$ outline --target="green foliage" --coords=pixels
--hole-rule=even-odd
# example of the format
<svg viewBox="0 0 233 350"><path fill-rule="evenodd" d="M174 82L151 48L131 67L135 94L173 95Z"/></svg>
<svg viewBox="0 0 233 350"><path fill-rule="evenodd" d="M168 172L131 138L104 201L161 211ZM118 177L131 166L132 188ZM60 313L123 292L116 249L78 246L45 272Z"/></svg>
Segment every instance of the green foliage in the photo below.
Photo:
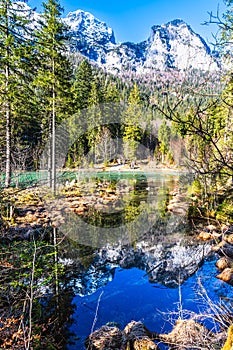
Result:
<svg viewBox="0 0 233 350"><path fill-rule="evenodd" d="M168 153L170 149L171 131L171 130L166 121L164 119L163 121L159 128L158 133L158 139L160 143L160 149L162 156L162 163L164 163L165 159L165 155L168 154Z"/></svg>
<svg viewBox="0 0 233 350"><path fill-rule="evenodd" d="M125 125L124 126L123 140L125 157L130 160L135 159L136 155L137 147L142 136L141 132L140 123L139 125L142 115L142 105L141 101L140 92L138 86L135 84L133 89L131 90L128 102L128 107L126 111L125 110L124 121Z"/></svg>
<svg viewBox="0 0 233 350"><path fill-rule="evenodd" d="M65 50L65 36L64 36L66 28L60 19L62 13L62 9L56 0L48 0L48 3L43 3L44 9L42 16L44 20L40 23L41 27L36 34L37 38L35 49L39 59L39 65L35 75L34 84L42 109L41 111L43 124L48 131L50 123L51 115L55 108L56 117L56 121L59 122L70 114L69 106L72 99L70 94L71 86L71 81L72 71L68 60L64 54Z"/></svg>
<svg viewBox="0 0 233 350"><path fill-rule="evenodd" d="M199 179L195 179L189 187L187 191L187 193L189 196L193 196L200 195L202 193L202 189L203 190Z"/></svg>
<svg viewBox="0 0 233 350"><path fill-rule="evenodd" d="M56 344L61 344L62 340L60 335L56 338L58 324L61 320L62 306L60 301L59 308L59 315L57 311L55 294L57 281L57 277L62 278L63 274L63 266L55 263L56 254L54 246L47 241L36 240L31 242L25 241L16 241L5 245L1 244L1 253L0 262L1 268L0 305L3 317L10 310L10 315L20 318L20 323L18 324L19 336L23 328L25 330L24 335L24 345L27 344L34 348L42 348L46 349L53 345L56 349ZM20 343L21 337L13 337L14 341L11 345L16 348ZM12 339L10 329L8 335L8 340ZM30 326L32 330L31 336L28 332ZM45 299L49 292L50 298ZM67 318L67 305L65 311ZM3 334L1 328L1 341Z"/></svg>
<svg viewBox="0 0 233 350"><path fill-rule="evenodd" d="M6 174L5 181L6 187L9 187L12 168L13 166L12 162L14 139L19 136L20 146L24 150L24 143L29 134L28 129L23 131L27 131L23 141L21 129L24 122L28 126L28 120L31 120L30 115L31 109L29 97L31 93L30 86L32 79L32 74L34 58L31 42L29 38L29 33L26 27L29 22L29 13L22 13L22 6L19 2L16 7L14 3L10 0L5 0L0 2L0 54L1 58L0 63L0 103L2 107L0 113L0 154L2 162L1 166L4 168ZM16 167L18 165L16 157L14 157ZM20 126L18 123L20 118Z"/></svg>
<svg viewBox="0 0 233 350"><path fill-rule="evenodd" d="M221 222L228 222L233 223L233 200L232 196L228 196L217 208L216 213L216 219L220 221Z"/></svg>
<svg viewBox="0 0 233 350"><path fill-rule="evenodd" d="M90 94L92 89L93 78L93 73L91 65L85 58L79 65L76 73L75 80L72 87L73 93L73 104L74 112L78 110L79 109L83 109L88 107Z"/></svg>

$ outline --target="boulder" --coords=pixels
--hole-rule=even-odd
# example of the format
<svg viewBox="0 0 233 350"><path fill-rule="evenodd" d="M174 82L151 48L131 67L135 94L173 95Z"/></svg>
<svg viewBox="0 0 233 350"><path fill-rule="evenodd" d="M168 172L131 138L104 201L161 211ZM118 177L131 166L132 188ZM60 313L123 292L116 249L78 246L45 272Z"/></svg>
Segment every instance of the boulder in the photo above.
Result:
<svg viewBox="0 0 233 350"><path fill-rule="evenodd" d="M97 330L87 337L87 338L85 342L85 346L87 350L119 350L124 350L126 349L124 341L124 337L123 333L120 329L116 327L102 326L101 328Z"/></svg>
<svg viewBox="0 0 233 350"><path fill-rule="evenodd" d="M220 274L216 276L219 279L233 286L233 268L225 268Z"/></svg>
<svg viewBox="0 0 233 350"><path fill-rule="evenodd" d="M215 231L216 232L217 231L217 227L215 225L211 225L211 224L207 226L206 229L208 232L214 232Z"/></svg>
<svg viewBox="0 0 233 350"><path fill-rule="evenodd" d="M231 234L224 236L224 240L228 243L232 245L233 245L233 235L231 232Z"/></svg>
<svg viewBox="0 0 233 350"><path fill-rule="evenodd" d="M201 324L191 319L189 320L178 320L172 331L167 334L159 334L148 330L142 322L131 321L125 328L123 332L116 327L103 326L98 330L94 332L86 339L85 346L87 350L150 350L159 349L158 345L153 341L159 341L168 344L169 349L184 350L190 350L206 348L220 348L219 345L223 340L218 337L223 333L213 333ZM223 350L229 350L227 348Z"/></svg>
<svg viewBox="0 0 233 350"><path fill-rule="evenodd" d="M203 241L205 241L212 240L213 238L212 234L210 232L202 231L201 231L198 236L198 240L199 239Z"/></svg>
<svg viewBox="0 0 233 350"><path fill-rule="evenodd" d="M216 263L216 266L218 269L222 271L227 268L233 268L233 260L230 259L226 257L224 257L220 258Z"/></svg>
<svg viewBox="0 0 233 350"><path fill-rule="evenodd" d="M148 330L141 322L132 321L127 325L123 331L116 327L103 326L98 330L94 332L87 338L85 342L85 346L87 350L112 350L110 349L119 350L159 350L158 346L151 340L153 333Z"/></svg>
<svg viewBox="0 0 233 350"><path fill-rule="evenodd" d="M212 248L212 250L216 252L220 255L222 255L226 257L228 257L232 259L233 259L233 245L230 244L224 241L221 242L217 245Z"/></svg>
<svg viewBox="0 0 233 350"><path fill-rule="evenodd" d="M133 321L128 324L127 325L124 330L125 336L127 340L127 349L142 350L148 350L159 349L157 345L149 338L153 336L153 333L148 330L143 324L144 323L140 322Z"/></svg>
<svg viewBox="0 0 233 350"><path fill-rule="evenodd" d="M156 336L156 339L168 344L169 344L171 349L199 349L203 348L213 342L214 334L209 330L201 324L191 319L189 320L178 320L175 325L173 329L170 333L166 334L160 334Z"/></svg>
<svg viewBox="0 0 233 350"><path fill-rule="evenodd" d="M199 239L203 241L207 241L220 238L221 236L221 234L216 232L217 231L213 231L205 230L206 231L201 231L198 236Z"/></svg>

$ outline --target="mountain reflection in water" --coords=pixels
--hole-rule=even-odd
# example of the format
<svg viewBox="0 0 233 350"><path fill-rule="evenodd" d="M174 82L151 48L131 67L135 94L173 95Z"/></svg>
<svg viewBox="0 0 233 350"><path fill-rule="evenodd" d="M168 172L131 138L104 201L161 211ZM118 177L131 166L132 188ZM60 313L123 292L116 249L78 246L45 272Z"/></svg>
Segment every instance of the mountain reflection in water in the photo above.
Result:
<svg viewBox="0 0 233 350"><path fill-rule="evenodd" d="M76 251L68 251L67 257L74 261L69 273L69 281L68 285L76 295L73 300L75 309L69 330L74 334L70 338L71 345L66 346L69 350L84 349L83 342L86 336L90 334L94 323L94 330L105 324L116 325L122 329L132 320L141 321L150 329L161 333L172 329L170 313L174 312L173 320L179 317L178 311L187 310L200 313L204 310L205 304L203 297L200 297L200 289L204 288L212 300L218 301L229 293L229 287L215 278L216 272L214 265L214 258L208 257L211 247L208 243L197 242L191 234L187 216L166 211L166 207L169 201L169 194L176 189L181 183L178 176L160 175L142 179L144 185L140 188L140 181L131 179L132 191L126 191L121 199L123 206L118 205L112 212L95 212L96 217L86 217L81 220L72 219L70 223L71 233L70 238L78 242ZM127 182L121 179L120 184L121 188L127 188ZM120 220L111 229L110 224L113 219ZM96 324L94 321L98 303L99 304ZM103 217L107 218L107 227L104 226ZM122 224L125 217L128 219ZM180 304L182 297L182 309Z"/></svg>

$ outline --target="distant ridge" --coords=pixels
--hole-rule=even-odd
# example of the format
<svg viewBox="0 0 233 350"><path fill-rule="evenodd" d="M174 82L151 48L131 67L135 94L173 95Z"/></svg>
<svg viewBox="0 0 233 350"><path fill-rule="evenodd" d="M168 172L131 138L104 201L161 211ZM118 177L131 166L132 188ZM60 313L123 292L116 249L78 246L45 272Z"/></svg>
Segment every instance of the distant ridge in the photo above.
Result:
<svg viewBox="0 0 233 350"><path fill-rule="evenodd" d="M94 17L91 13L80 10L68 13L66 17L62 19L69 27L68 34L68 50L71 52L78 52L109 72L116 73L126 71L132 71L138 74L147 74L153 71L159 71L195 69L203 71L207 71L214 72L220 70L221 62L216 52L212 52L203 38L198 34L194 32L190 26L181 19L175 19L165 24L152 26L150 35L148 39L142 42L138 43L127 42L123 43L117 43L115 37L113 29L108 27L106 23ZM34 27L40 15L34 11L30 12L35 21ZM27 12L29 8L25 3L19 3L27 9Z"/></svg>

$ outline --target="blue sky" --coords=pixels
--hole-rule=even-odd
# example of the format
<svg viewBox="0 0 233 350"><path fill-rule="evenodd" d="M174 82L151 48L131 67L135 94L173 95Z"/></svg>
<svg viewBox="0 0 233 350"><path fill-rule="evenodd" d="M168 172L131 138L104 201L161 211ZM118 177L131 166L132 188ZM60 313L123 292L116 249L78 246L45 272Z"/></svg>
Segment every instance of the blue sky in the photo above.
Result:
<svg viewBox="0 0 233 350"><path fill-rule="evenodd" d="M117 41L121 42L128 41L139 42L148 38L150 31L151 25L166 23L173 19L180 18L190 24L194 31L203 36L205 40L209 43L213 41L211 33L216 33L217 27L213 25L205 26L201 24L209 19L208 12L216 13L219 4L221 12L224 9L223 0L119 0L115 1L109 0L59 0L64 9L66 14L70 11L81 9L90 12L98 18L106 22L114 30ZM38 0L27 0L30 6L36 6L39 11L41 2Z"/></svg>

